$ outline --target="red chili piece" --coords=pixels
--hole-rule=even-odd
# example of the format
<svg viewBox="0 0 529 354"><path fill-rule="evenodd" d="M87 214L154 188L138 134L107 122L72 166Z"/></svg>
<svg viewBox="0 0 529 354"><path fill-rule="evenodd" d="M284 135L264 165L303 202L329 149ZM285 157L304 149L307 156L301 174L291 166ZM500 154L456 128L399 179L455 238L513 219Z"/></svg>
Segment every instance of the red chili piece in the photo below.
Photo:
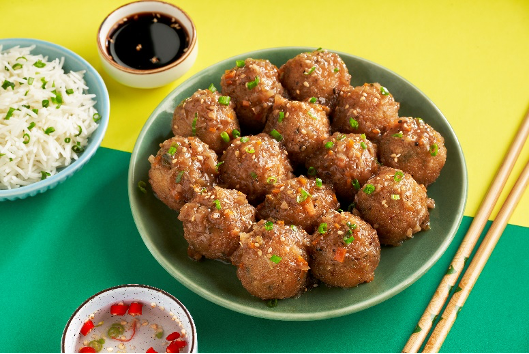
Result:
<svg viewBox="0 0 529 354"><path fill-rule="evenodd" d="M157 353L159 352L155 351L153 347L149 347L151 348L147 349L146 353Z"/></svg>
<svg viewBox="0 0 529 354"><path fill-rule="evenodd" d="M174 332L170 334L166 337L167 342L168 341L173 341L179 338L180 337L180 333L178 332Z"/></svg>
<svg viewBox="0 0 529 354"><path fill-rule="evenodd" d="M135 316L140 315L142 315L142 308L143 304L136 302L134 302L130 304L128 311L129 315Z"/></svg>
<svg viewBox="0 0 529 354"><path fill-rule="evenodd" d="M118 316L122 316L126 314L129 307L128 305L122 304L115 304L117 305L112 305L110 309L111 315Z"/></svg>
<svg viewBox="0 0 529 354"><path fill-rule="evenodd" d="M87 320L83 325L80 331L80 333L84 336L85 336L95 327L92 321L91 320Z"/></svg>
<svg viewBox="0 0 529 354"><path fill-rule="evenodd" d="M82 347L79 351L79 353L96 353L96 350L94 348L90 347Z"/></svg>
<svg viewBox="0 0 529 354"><path fill-rule="evenodd" d="M179 353L180 351L180 349L184 348L187 344L187 342L182 340L174 340L176 341L172 341L165 351L168 353Z"/></svg>

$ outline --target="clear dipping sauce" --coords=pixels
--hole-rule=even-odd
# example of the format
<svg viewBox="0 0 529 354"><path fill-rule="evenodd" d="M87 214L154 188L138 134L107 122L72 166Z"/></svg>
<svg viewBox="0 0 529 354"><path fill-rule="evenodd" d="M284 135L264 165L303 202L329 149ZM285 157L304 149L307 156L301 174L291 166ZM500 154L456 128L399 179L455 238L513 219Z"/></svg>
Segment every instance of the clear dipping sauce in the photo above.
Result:
<svg viewBox="0 0 529 354"><path fill-rule="evenodd" d="M108 53L116 63L125 67L140 70L146 70L159 68L177 61L188 50L189 42L189 36L186 30L175 18L159 13L138 13L129 16L123 19L112 28L108 36L106 44Z"/></svg>

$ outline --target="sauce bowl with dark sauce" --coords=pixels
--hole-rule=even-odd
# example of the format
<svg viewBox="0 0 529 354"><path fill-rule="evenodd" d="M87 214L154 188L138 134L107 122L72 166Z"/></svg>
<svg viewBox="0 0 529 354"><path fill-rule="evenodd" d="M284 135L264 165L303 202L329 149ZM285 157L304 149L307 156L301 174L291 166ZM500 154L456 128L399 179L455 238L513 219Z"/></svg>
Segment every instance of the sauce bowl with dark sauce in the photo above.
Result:
<svg viewBox="0 0 529 354"><path fill-rule="evenodd" d="M190 17L181 9L174 5L160 1L138 1L119 7L107 16L100 26L97 37L98 51L104 68L107 73L119 82L125 85L137 88L151 88L163 86L177 79L187 72L195 62L198 52L198 43L195 26Z"/></svg>

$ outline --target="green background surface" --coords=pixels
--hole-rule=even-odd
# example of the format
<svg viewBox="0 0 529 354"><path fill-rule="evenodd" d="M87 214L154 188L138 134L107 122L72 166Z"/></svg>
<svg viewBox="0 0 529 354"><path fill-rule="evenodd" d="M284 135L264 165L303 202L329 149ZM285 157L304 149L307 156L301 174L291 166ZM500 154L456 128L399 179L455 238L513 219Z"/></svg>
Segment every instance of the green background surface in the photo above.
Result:
<svg viewBox="0 0 529 354"><path fill-rule="evenodd" d="M360 312L336 318L311 322L286 322L261 319L234 312L209 302L190 291L173 279L155 260L144 245L132 219L127 194L127 177L130 153L100 147L90 163L70 179L52 190L28 199L0 203L0 300L2 316L0 322L0 352L58 352L63 329L71 314L86 298L103 289L120 284L137 283L159 287L171 293L184 303L194 317L198 335L199 352L400 352L426 306L437 284L448 267L472 219L465 217L451 246L429 272L400 294L376 306ZM529 248L528 228L509 225L499 242L442 348L442 352L529 352L529 307L527 303L529 263L527 252Z"/></svg>

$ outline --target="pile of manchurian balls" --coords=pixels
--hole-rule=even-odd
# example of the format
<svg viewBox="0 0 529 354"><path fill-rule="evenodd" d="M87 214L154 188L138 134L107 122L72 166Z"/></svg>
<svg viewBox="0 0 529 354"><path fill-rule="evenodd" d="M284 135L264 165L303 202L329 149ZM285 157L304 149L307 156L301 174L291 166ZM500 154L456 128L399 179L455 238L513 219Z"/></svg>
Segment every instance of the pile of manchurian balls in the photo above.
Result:
<svg viewBox="0 0 529 354"><path fill-rule="evenodd" d="M156 196L169 207L179 212L190 257L198 260L203 257L231 262L237 267L237 275L248 292L262 299L281 299L296 296L319 281L338 287L353 287L372 280L380 259L380 244L397 246L417 232L429 227L429 210L435 204L427 195L426 187L437 179L447 157L443 137L421 119L398 116L399 104L386 88L377 83L369 83L356 87L350 85L351 76L339 55L319 49L297 55L278 68L267 60L255 59L237 60L234 68L225 72L221 79L221 93L212 85L207 89L200 89L175 108L172 124L173 137L163 142L157 155L150 157L150 183Z"/></svg>

